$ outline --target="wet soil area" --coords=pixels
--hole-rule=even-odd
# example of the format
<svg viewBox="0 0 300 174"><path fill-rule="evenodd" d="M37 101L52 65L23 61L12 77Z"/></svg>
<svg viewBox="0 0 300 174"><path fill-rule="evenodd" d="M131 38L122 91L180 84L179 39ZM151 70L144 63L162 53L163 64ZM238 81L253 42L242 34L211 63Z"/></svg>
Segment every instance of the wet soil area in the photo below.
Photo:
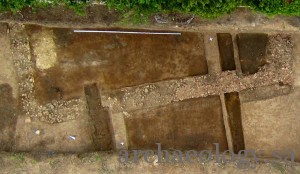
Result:
<svg viewBox="0 0 300 174"><path fill-rule="evenodd" d="M164 148L188 150L194 149L197 150L204 149L211 150L215 149L213 143L219 143L220 149L225 150L228 148L227 143L220 99L219 96L211 96L211 97L192 99L173 103L166 106L145 110L140 110L129 112L125 116L125 120L127 129L129 148L132 149L157 149L157 145L154 143L161 143Z"/></svg>

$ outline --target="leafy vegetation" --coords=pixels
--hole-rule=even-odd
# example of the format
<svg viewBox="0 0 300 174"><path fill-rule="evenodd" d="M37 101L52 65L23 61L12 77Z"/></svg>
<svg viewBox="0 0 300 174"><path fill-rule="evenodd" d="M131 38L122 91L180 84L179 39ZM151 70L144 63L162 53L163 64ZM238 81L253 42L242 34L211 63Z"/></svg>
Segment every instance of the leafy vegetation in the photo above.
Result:
<svg viewBox="0 0 300 174"><path fill-rule="evenodd" d="M246 3L247 4L253 9L260 12L264 13L270 16L278 15L278 14L282 15L295 16L300 16L300 0L247 0Z"/></svg>
<svg viewBox="0 0 300 174"><path fill-rule="evenodd" d="M160 0L137 0L133 1L121 0L105 0L105 1L109 8L114 8L122 12L130 11L132 10L138 13L145 13L168 12L192 13L199 16L207 18L214 18L226 13L232 12L235 9L242 4L242 0L213 0L215 1L209 0L174 0L170 1Z"/></svg>
<svg viewBox="0 0 300 174"><path fill-rule="evenodd" d="M19 162L24 162L25 160L24 154L22 153L14 153L13 155L12 153L11 160L13 160Z"/></svg>
<svg viewBox="0 0 300 174"><path fill-rule="evenodd" d="M296 16L300 16L300 0L171 0L169 1L161 0L104 0L109 8L118 10L124 14L123 16L125 21L129 19L133 20L134 23L139 23L147 18L149 14L160 12L167 13L177 13L194 14L201 17L206 18L214 18L230 13L240 6L248 6L255 11L261 12L270 16L279 15L277 14L290 16L292 15Z"/></svg>
<svg viewBox="0 0 300 174"><path fill-rule="evenodd" d="M233 11L239 6L244 5L249 6L254 10L271 16L279 14L282 15L291 15L300 16L300 0L167 0L103 0L107 5L110 9L115 9L121 12L125 15L131 14L131 17L136 18L144 18L149 15L154 13L161 12L165 13L176 12L182 13L193 14L200 16L204 18L214 18ZM74 10L77 14L84 15L85 13L85 9L89 2L89 0L0 0L0 11L11 11L16 13L25 8L29 7L33 9L49 7L59 5L63 5L69 8Z"/></svg>
<svg viewBox="0 0 300 174"><path fill-rule="evenodd" d="M44 8L59 5L64 5L71 9L73 9L77 14L82 15L84 14L86 5L87 5L87 0L0 0L0 10L1 12L6 11L11 11L14 13L16 13L25 8L29 7L33 9L34 10L38 8Z"/></svg>

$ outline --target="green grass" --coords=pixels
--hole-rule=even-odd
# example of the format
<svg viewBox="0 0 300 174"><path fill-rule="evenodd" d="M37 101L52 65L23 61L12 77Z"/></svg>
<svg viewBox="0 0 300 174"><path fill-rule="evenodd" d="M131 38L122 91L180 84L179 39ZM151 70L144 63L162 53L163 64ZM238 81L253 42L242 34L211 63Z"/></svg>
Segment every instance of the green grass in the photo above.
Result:
<svg viewBox="0 0 300 174"><path fill-rule="evenodd" d="M11 160L19 162L21 162L21 163L25 161L25 159L24 154L20 153L13 153L11 157Z"/></svg>
<svg viewBox="0 0 300 174"><path fill-rule="evenodd" d="M101 161L101 156L98 154L95 155L95 160L97 161Z"/></svg>
<svg viewBox="0 0 300 174"><path fill-rule="evenodd" d="M45 0L0 0L0 12L9 11L16 13L20 11L25 8L31 8L34 10L41 8L51 7L52 6L63 5L73 10L79 15L83 15L85 14L85 10L87 3L87 1L85 0L49 0L51 1Z"/></svg>
<svg viewBox="0 0 300 174"><path fill-rule="evenodd" d="M300 0L103 0L110 9L114 9L120 12L123 16L122 23L149 23L149 16L159 12L166 13L175 13L194 14L197 16L204 18L215 18L232 12L241 5L245 5L248 6L255 11L263 13L269 16L281 15L292 16L300 16ZM51 0L50 2L45 0L0 0L0 12L9 11L16 13L25 8L30 8L34 10L49 7L60 5L66 6L66 7L75 11L79 15L85 15L86 8L89 4L89 0Z"/></svg>
<svg viewBox="0 0 300 174"><path fill-rule="evenodd" d="M242 4L242 0L217 0L213 1L209 0L172 0L168 1L162 0L137 0L133 1L121 0L105 0L107 6L111 9L116 9L124 14L129 11L134 12L136 17L141 15L139 14L143 14L143 17L149 16L149 15L160 12L169 13L177 13L194 14L201 17L206 18L215 18L220 16L226 13L229 13L233 11Z"/></svg>
<svg viewBox="0 0 300 174"><path fill-rule="evenodd" d="M32 160L31 161L32 164L37 164L38 162L38 161L34 159Z"/></svg>
<svg viewBox="0 0 300 174"><path fill-rule="evenodd" d="M278 163L272 163L272 167L278 171L280 171L281 174L287 173L286 172L286 171L283 165L284 164Z"/></svg>
<svg viewBox="0 0 300 174"><path fill-rule="evenodd" d="M172 0L168 1L162 0L137 0L133 1L123 0L105 0L107 6L111 9L115 9L123 13L125 19L126 12L130 12L135 14L134 17L145 18L150 15L158 12L171 13L176 12L174 13L194 14L199 17L211 19L212 18L216 18L225 14L228 14L232 12L241 5L248 6L255 11L263 13L269 16L281 15L292 16L300 16L300 0L213 0ZM139 15L141 14L146 14L143 16Z"/></svg>
<svg viewBox="0 0 300 174"><path fill-rule="evenodd" d="M132 11L125 12L122 16L122 18L118 23L122 25L137 24L149 24L150 22L150 15L152 14L147 12L143 13L136 13L135 11L131 10Z"/></svg>
<svg viewBox="0 0 300 174"><path fill-rule="evenodd" d="M57 160L50 160L49 164L52 169L56 169L57 168L57 164L61 161Z"/></svg>

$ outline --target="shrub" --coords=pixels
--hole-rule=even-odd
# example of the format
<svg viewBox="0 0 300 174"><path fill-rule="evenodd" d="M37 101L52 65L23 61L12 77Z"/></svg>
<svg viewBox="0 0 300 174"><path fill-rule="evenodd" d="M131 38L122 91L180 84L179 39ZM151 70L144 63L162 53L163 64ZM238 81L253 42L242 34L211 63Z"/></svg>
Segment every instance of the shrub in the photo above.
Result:
<svg viewBox="0 0 300 174"><path fill-rule="evenodd" d="M256 11L264 13L271 16L279 14L284 15L291 15L300 16L300 0L102 0L107 4L109 8L115 9L125 14L131 13L133 17L141 17L140 13L147 15L159 12L175 12L193 14L206 18L214 18L222 15L231 12L241 5L247 5ZM0 11L11 11L15 13L21 10L26 7L30 7L34 9L52 6L57 5L64 5L71 9L73 9L76 13L81 15L85 14L85 9L88 0L0 0Z"/></svg>
<svg viewBox="0 0 300 174"><path fill-rule="evenodd" d="M16 12L26 7L31 6L34 2L34 0L0 0L0 10L3 11L11 11L15 13Z"/></svg>
<svg viewBox="0 0 300 174"><path fill-rule="evenodd" d="M85 7L87 2L85 1L87 0L0 0L0 10L1 12L6 11L11 11L14 13L15 13L27 7L31 7L32 9L43 8L51 6L60 5L58 4L64 5L71 9L73 9L76 13L80 15L84 13Z"/></svg>
<svg viewBox="0 0 300 174"><path fill-rule="evenodd" d="M220 16L226 13L232 12L237 6L241 5L242 0L189 0L174 0L170 1L160 0L136 0L132 1L124 0L105 0L108 7L116 9L122 12L130 11L132 10L138 13L142 13L169 12L173 12L192 13L199 16L207 18L212 18Z"/></svg>
<svg viewBox="0 0 300 174"><path fill-rule="evenodd" d="M286 15L291 16L291 15L296 16L300 16L300 0L247 0L246 3L250 6L256 11L258 11L266 14L270 16L278 15L278 14L282 15Z"/></svg>

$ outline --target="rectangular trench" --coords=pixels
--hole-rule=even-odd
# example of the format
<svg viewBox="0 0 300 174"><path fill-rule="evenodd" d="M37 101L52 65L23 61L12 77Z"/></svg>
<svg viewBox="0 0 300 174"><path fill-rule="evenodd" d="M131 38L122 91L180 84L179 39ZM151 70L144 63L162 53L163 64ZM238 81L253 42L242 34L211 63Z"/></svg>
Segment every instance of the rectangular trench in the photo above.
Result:
<svg viewBox="0 0 300 174"><path fill-rule="evenodd" d="M146 110L140 110L128 112L128 116L125 117L125 121L127 129L127 134L129 146L129 149L153 149L157 148L155 143L161 143L162 147L172 149L172 148L185 150L189 150L193 149L198 150L205 149L210 150L214 150L214 143L219 143L221 150L226 150L228 149L222 113L221 104L219 96L209 96L211 97L184 100L186 101L177 102L164 106Z"/></svg>
<svg viewBox="0 0 300 174"><path fill-rule="evenodd" d="M121 34L85 33L75 33L70 29L64 29L46 28L35 26L27 26L26 29L29 36L33 59L36 63L34 78L37 86L35 93L40 103L46 103L52 100L67 99L74 98L79 96L85 83L91 83L98 82L100 91L111 91L116 89L148 83L156 82L164 80L181 78L191 76L204 75L208 73L207 60L206 62L203 34L191 32L184 32L180 35L143 35Z"/></svg>
<svg viewBox="0 0 300 174"><path fill-rule="evenodd" d="M230 33L219 33L217 34L218 42L220 57L220 62L222 71L226 71L235 70L236 68L234 57L233 45L232 36Z"/></svg>
<svg viewBox="0 0 300 174"><path fill-rule="evenodd" d="M90 117L90 124L94 146L95 150L112 150L113 148L113 143L111 129L111 125L109 111L101 106L100 96L99 93L98 89L97 84L93 84L89 85L86 85L84 89L86 97L89 115Z"/></svg>
<svg viewBox="0 0 300 174"><path fill-rule="evenodd" d="M231 93L226 93L224 94L225 98L225 104L227 112L229 127L231 135L233 149L234 151L234 153L238 153L241 150L245 150L245 146L244 139L242 123L241 110L239 95L239 93L237 92L233 92Z"/></svg>
<svg viewBox="0 0 300 174"><path fill-rule="evenodd" d="M17 118L18 112L17 103L13 97L12 91L12 87L10 85L6 84L1 84L0 87L0 97L1 95L0 102L0 150L6 151L10 151L14 150L13 147L15 142L14 141L15 131L17 122Z"/></svg>
<svg viewBox="0 0 300 174"><path fill-rule="evenodd" d="M242 73L246 75L249 74L254 74L258 72L259 68L260 67L266 64L266 49L268 41L268 36L267 34L257 33L241 33L237 35L237 42L239 54L240 63L241 65Z"/></svg>
<svg viewBox="0 0 300 174"><path fill-rule="evenodd" d="M193 76L207 75L208 67L204 51L203 33L183 32L181 36L147 36L93 34L76 34L70 29L57 29L32 26L27 26L26 30L28 34L34 63L35 96L42 106L54 100L66 100L74 98L79 98L85 95L90 118L93 142L96 150L113 150L113 143L109 110L101 106L99 91L111 91L148 83L153 83L171 79L178 79ZM209 96L209 97L190 99L172 103L152 108L145 108L138 110L123 112L126 129L129 149L151 149L157 147L155 143L161 143L163 148L190 150L215 149L213 143L219 143L221 150L228 150L228 146L225 131L220 100L219 96ZM272 130L270 124L267 130L260 127L266 126L264 121L274 122L269 115L274 116L264 107L262 114L252 108L260 107L260 103L252 102L253 92L250 97L252 103L245 103L240 106L239 93L225 93L225 102L232 139L233 146L235 153L248 147L260 148L265 141L266 133L259 136L252 130L251 124L261 119L259 131ZM267 34L256 34L242 33L237 36L238 51L243 74L254 74L265 64L266 48L268 40ZM12 139L14 131L15 119L10 111L15 111L16 107L12 97L10 87L1 85L1 92L3 97L0 104L1 118L8 123L0 125L1 130L9 129L6 135L7 139L1 141L4 150L11 150L13 143ZM219 49L220 57L222 71L230 71L235 70L232 35L228 33L219 33L217 36ZM40 63L44 59L43 55L55 56L55 62L49 67L43 68ZM272 135L287 139L290 143L290 147L297 149L294 145L298 143L295 139L288 138L283 135L278 135L273 131ZM50 49L40 49L41 45L45 46L48 42L56 46ZM293 135L296 135L300 130L296 127L292 127ZM292 124L297 118L292 117L285 123ZM297 108L295 103L296 99L292 98L288 101ZM278 129L284 128L284 121L277 125ZM270 149L274 147L273 142L267 142ZM270 98L275 96L271 94L259 98ZM264 106L270 106L269 101L263 101ZM259 138L257 142L250 141L257 136ZM244 124L246 129L245 139L243 129ZM281 108L284 102L274 108ZM282 118L273 117L279 122ZM291 115L297 113L296 109ZM49 50L56 53L50 54ZM282 148L286 144L282 143ZM279 109L275 111L280 113Z"/></svg>

